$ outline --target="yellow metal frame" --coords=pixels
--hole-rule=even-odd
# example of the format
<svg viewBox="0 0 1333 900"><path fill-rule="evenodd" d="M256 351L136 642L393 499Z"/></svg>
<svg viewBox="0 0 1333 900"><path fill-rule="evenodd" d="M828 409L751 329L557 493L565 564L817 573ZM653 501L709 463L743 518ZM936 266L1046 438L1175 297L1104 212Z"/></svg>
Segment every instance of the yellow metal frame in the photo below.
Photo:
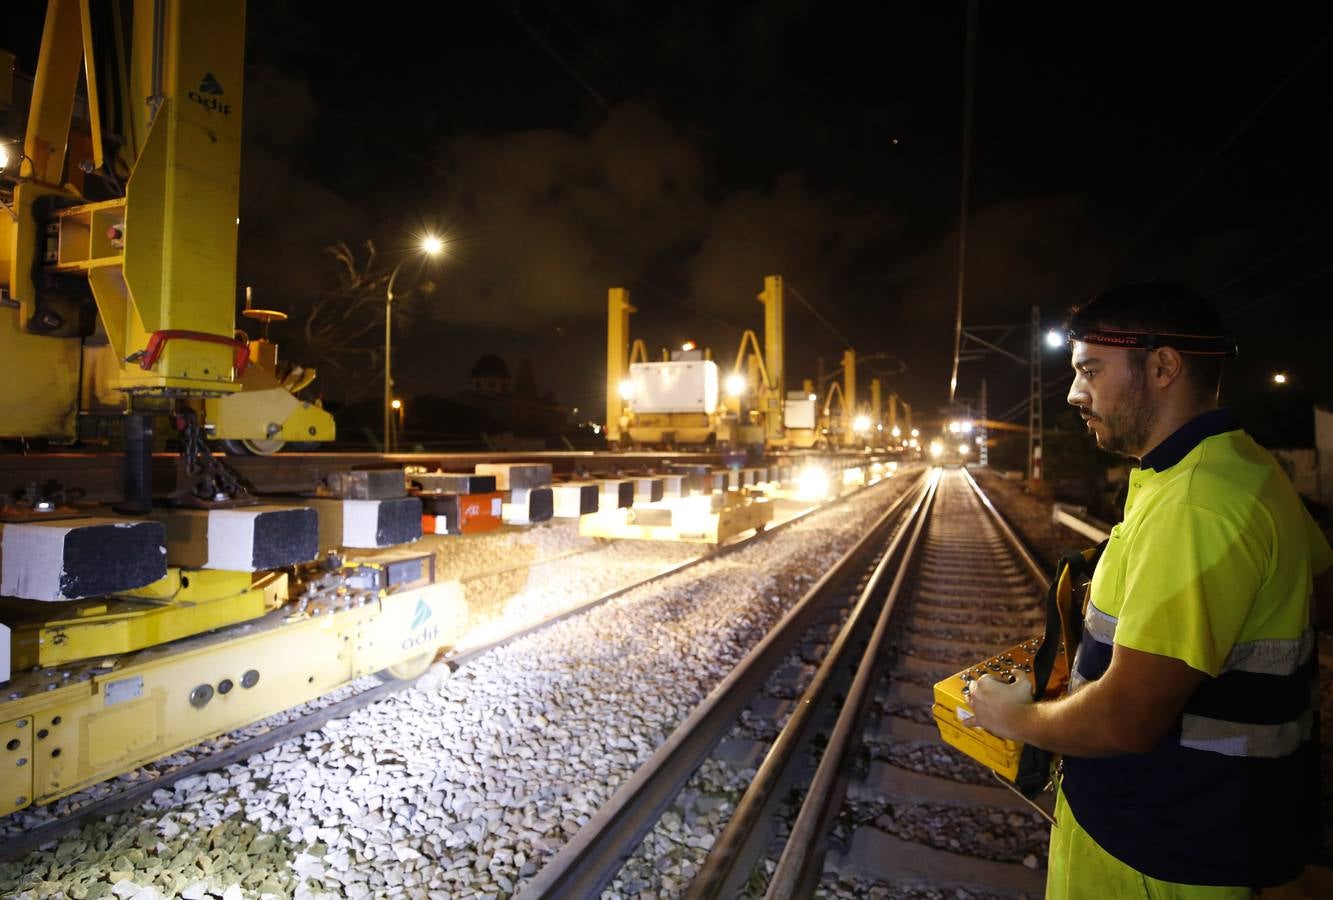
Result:
<svg viewBox="0 0 1333 900"><path fill-rule="evenodd" d="M87 668L46 691L47 676L40 672L18 677L10 684L24 696L0 704L0 739L20 741L15 752L0 744L0 816L34 803L45 803L212 737L320 696L355 679L456 644L467 623L467 606L459 582L445 582L383 596L379 602L326 616L292 618L282 609L258 621L119 659L110 670ZM245 687L248 672L256 672L257 682ZM207 687L207 702L196 702Z"/></svg>
<svg viewBox="0 0 1333 900"><path fill-rule="evenodd" d="M0 405L5 435L72 439L79 407L80 337L55 337L27 330L39 297L30 271L39 256L47 273L87 278L111 351L105 387L129 393L216 396L236 392L232 345L197 339L196 334L233 341L244 59L244 0L227 0L203 5L179 0L124 0L132 14L110 18L128 23L128 33L115 35L116 49L95 40L90 0L49 0L14 206L17 219L0 224L0 277L19 307L0 311L0 353L19 366L29 380ZM91 166L129 174L122 198L83 203L83 176L75 153L91 155ZM103 127L107 97L125 98L117 113L125 141L114 160L104 158ZM91 141L70 132L80 82L85 83ZM154 335L176 331L147 370L137 362ZM53 194L69 204L41 222L33 213L35 201ZM99 83L105 57L115 61L116 92Z"/></svg>
<svg viewBox="0 0 1333 900"><path fill-rule="evenodd" d="M651 504L652 508L671 512L671 524L645 524L635 520L646 507L633 507L589 514L579 517L580 536L616 539L666 541L717 545L748 531L764 529L774 516L774 506L768 499L736 495L720 509L709 513L683 515L680 501ZM684 498L686 502L709 498Z"/></svg>
<svg viewBox="0 0 1333 900"><path fill-rule="evenodd" d="M58 614L35 621L11 621L14 670L63 666L83 660L116 656L149 648L222 627L259 618L285 598L286 575L274 572L255 581L249 573L206 570L183 571L172 568L164 579L122 598L61 604Z"/></svg>
<svg viewBox="0 0 1333 900"><path fill-rule="evenodd" d="M741 416L741 399L723 396L715 414L635 414L632 405L620 397L620 387L634 362L649 362L647 347L642 340L630 340L630 314L637 311L630 305L628 290L613 287L608 294L607 370L606 385L606 432L608 443L615 446L627 440L647 444L704 444L711 439L720 444L765 443L773 447L783 444L784 362L783 281L781 276L766 276L763 291L756 298L765 308L765 338L762 348L754 330L745 331L731 372L744 374L754 390L754 400L749 416ZM669 360L670 354L664 349L663 360Z"/></svg>

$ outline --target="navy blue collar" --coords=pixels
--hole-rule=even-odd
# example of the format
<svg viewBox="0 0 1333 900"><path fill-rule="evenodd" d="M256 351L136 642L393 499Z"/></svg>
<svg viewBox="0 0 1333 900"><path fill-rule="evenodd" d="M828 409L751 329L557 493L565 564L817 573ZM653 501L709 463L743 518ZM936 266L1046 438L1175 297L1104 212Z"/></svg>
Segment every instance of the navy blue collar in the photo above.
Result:
<svg viewBox="0 0 1333 900"><path fill-rule="evenodd" d="M1240 427L1233 413L1228 408L1218 408L1198 415L1182 426L1141 458L1140 468L1161 471L1171 467L1178 463L1203 440L1212 436L1234 430Z"/></svg>

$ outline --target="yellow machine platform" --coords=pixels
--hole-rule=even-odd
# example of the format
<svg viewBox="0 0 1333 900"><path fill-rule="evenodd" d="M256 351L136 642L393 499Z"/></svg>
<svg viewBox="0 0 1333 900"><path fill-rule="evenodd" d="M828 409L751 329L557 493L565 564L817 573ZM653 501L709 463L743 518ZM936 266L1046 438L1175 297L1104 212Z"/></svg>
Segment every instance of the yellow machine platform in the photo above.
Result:
<svg viewBox="0 0 1333 900"><path fill-rule="evenodd" d="M655 540L718 544L747 531L763 529L774 518L773 503L766 499L743 495L737 492L719 492L711 495L698 495L650 505L592 513L580 517L579 532L581 536L639 540Z"/></svg>
<svg viewBox="0 0 1333 900"><path fill-rule="evenodd" d="M439 650L456 642L467 621L466 602L459 582L449 581L406 588L340 610L308 604L299 612L290 604L257 620L109 660L99 659L60 669L36 669L14 677L0 706L0 816L35 803L44 803L199 742L318 697L364 675L385 671L409 677L426 668Z"/></svg>

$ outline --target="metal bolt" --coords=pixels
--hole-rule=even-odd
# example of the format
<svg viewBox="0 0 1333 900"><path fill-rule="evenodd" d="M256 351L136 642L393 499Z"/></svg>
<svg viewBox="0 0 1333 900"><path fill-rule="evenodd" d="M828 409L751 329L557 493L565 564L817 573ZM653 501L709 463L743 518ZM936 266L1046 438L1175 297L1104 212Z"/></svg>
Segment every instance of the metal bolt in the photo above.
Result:
<svg viewBox="0 0 1333 900"><path fill-rule="evenodd" d="M28 723L28 719L21 719L16 722L16 727L21 728L26 727Z"/></svg>
<svg viewBox="0 0 1333 900"><path fill-rule="evenodd" d="M28 761L27 758L19 758L17 761L17 766L21 767L27 764Z"/></svg>
<svg viewBox="0 0 1333 900"><path fill-rule="evenodd" d="M16 806L20 806L25 805L28 801L28 797L24 796L17 797L15 802Z"/></svg>

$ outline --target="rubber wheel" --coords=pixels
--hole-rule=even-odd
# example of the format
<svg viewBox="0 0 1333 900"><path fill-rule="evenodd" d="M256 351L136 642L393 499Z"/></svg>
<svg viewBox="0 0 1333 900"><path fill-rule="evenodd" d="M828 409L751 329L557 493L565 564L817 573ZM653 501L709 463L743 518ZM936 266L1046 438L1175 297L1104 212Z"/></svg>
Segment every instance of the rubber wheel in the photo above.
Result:
<svg viewBox="0 0 1333 900"><path fill-rule="evenodd" d="M430 651L385 668L375 674L384 682L396 681L410 681L425 673L434 661L437 651Z"/></svg>
<svg viewBox="0 0 1333 900"><path fill-rule="evenodd" d="M281 451L286 443L280 440L224 439L220 442L229 454L239 456L271 456Z"/></svg>

